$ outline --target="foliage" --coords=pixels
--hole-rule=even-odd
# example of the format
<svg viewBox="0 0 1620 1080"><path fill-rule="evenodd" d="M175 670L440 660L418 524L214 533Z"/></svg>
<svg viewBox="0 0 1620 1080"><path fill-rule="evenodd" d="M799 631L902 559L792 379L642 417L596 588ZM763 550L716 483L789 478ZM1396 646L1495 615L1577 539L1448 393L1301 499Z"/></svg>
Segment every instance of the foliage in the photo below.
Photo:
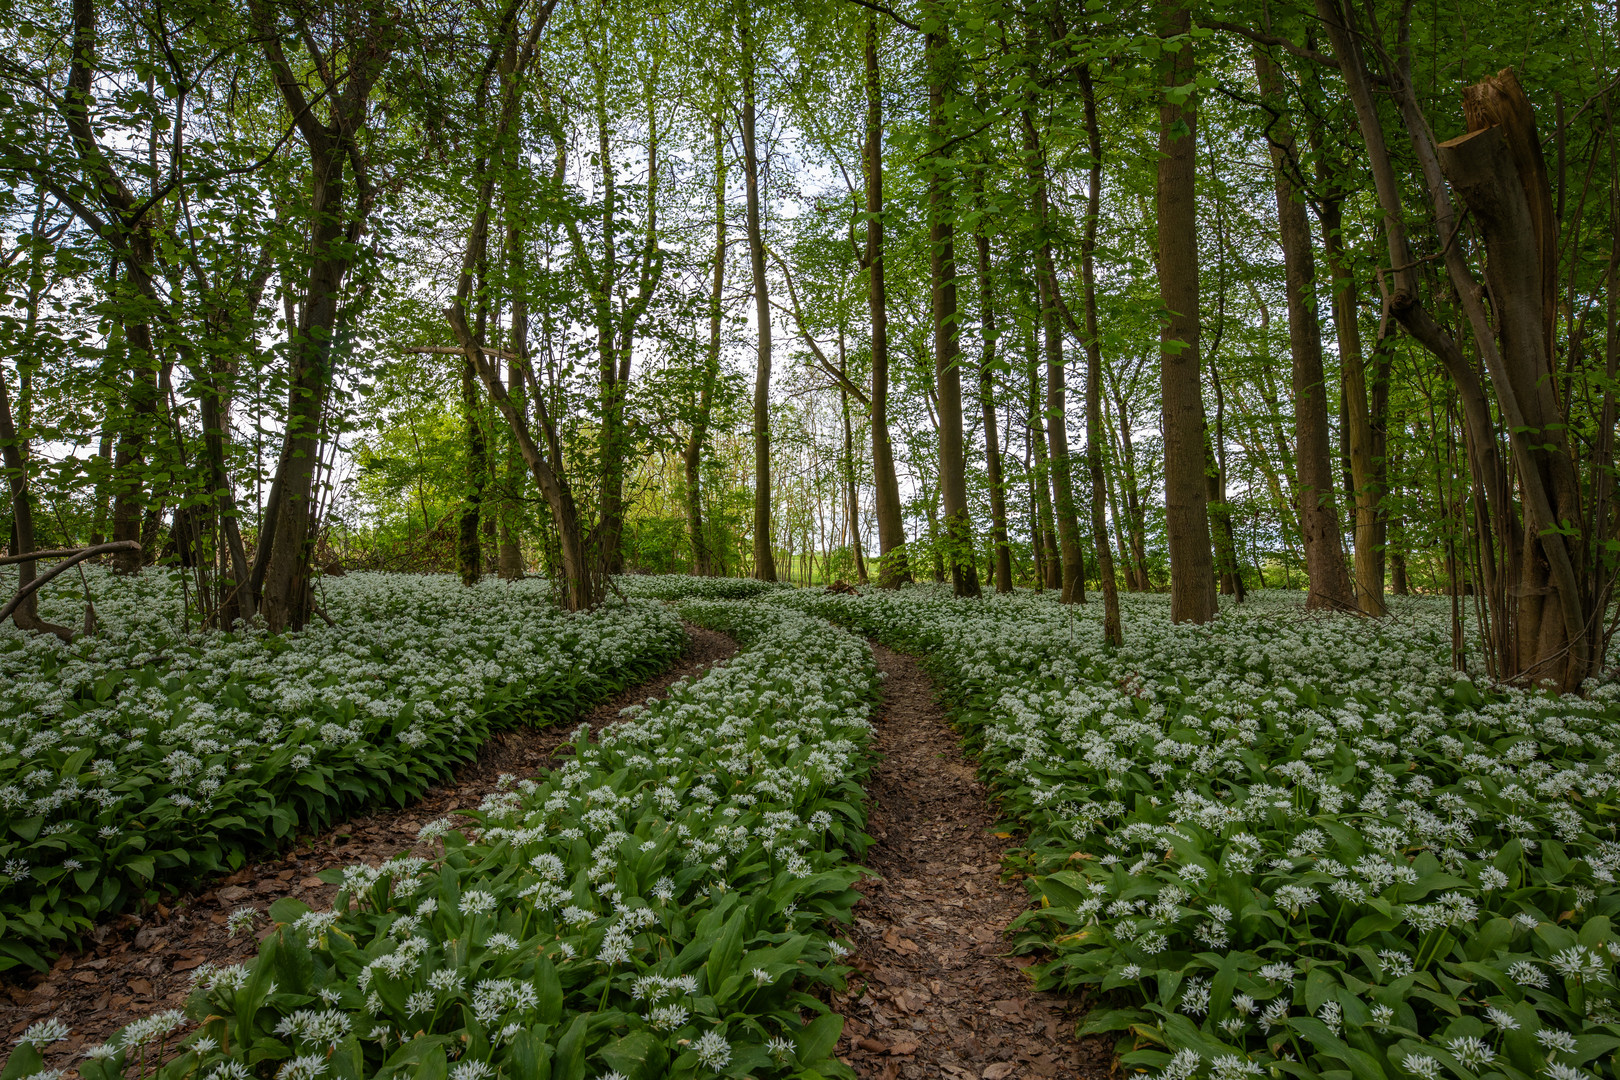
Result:
<svg viewBox="0 0 1620 1080"><path fill-rule="evenodd" d="M817 619L764 603L698 601L682 609L689 619L728 630L748 644L740 656L646 708L635 706L593 746L581 728L565 766L490 795L461 829L445 818L423 827L423 840L443 840L431 858L404 857L329 873L342 886L333 912L317 913L290 899L271 908L276 926L248 965L199 971L188 1013L201 1024L159 1074L177 1080L195 1075L359 1078L404 1075L470 1080L503 1075L575 1080L608 1072L640 1080L669 1076L853 1076L831 1056L842 1022L805 988L842 985L841 946L825 925L850 918L856 857L866 846L861 782L870 766L868 716L877 682L870 652L858 639ZM183 1021L160 1016L132 1025L80 1066L86 1080L142 1073L151 1047Z"/></svg>
<svg viewBox="0 0 1620 1080"><path fill-rule="evenodd" d="M452 578L354 574L324 581L323 593L335 626L316 625L297 635L274 637L259 631L186 633L180 624L179 578L158 572L122 579L97 570L86 578L106 633L66 647L52 637L0 629L0 805L6 827L0 846L0 970L23 964L43 969L53 954L75 944L96 919L227 869L303 830L317 830L362 806L407 803L472 758L492 730L561 722L668 664L685 644L676 615L660 605L632 600L577 617L558 612L541 580L462 587ZM69 612L77 598L62 590L51 599Z"/></svg>
<svg viewBox="0 0 1620 1080"><path fill-rule="evenodd" d="M1384 621L1302 617L1295 597L1264 593L1207 627L1169 626L1158 598L1127 598L1127 647L1106 651L1096 618L1026 594L968 606L920 589L911 595L848 598L796 593L793 602L897 645L924 652L1007 817L1029 835L1013 864L1025 868L1040 906L1015 922L1024 949L1051 949L1037 984L1060 989L1100 988L1124 1004L1092 1012L1081 1033L1121 1031L1122 1063L1170 1080L1255 1075L1457 1078L1617 1075L1620 845L1614 840L1620 793L1620 683L1591 684L1586 700L1493 686L1450 670L1448 612L1436 601L1406 602Z"/></svg>

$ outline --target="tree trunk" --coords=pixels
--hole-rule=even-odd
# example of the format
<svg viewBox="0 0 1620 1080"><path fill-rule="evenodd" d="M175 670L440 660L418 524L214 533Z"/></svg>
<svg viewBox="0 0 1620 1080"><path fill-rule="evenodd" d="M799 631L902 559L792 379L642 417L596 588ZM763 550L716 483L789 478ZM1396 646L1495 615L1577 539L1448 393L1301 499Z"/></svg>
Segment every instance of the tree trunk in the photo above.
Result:
<svg viewBox="0 0 1620 1080"><path fill-rule="evenodd" d="M1358 316L1358 282L1343 243L1341 201L1331 196L1320 199L1323 242L1333 284L1333 311L1343 384L1346 422L1344 438L1348 451L1351 488L1354 504L1353 558L1357 605L1363 613L1377 617L1384 614L1386 515L1380 504L1387 480L1385 416L1387 409L1391 354L1381 343L1375 347L1370 405Z"/></svg>
<svg viewBox="0 0 1620 1080"><path fill-rule="evenodd" d="M1045 423L1056 528L1062 554L1061 575L1062 602L1083 601L1083 564L1079 541L1079 525L1075 506L1067 432L1065 369L1057 278L1050 241L1046 238L1050 223L1046 168L1038 135L1031 114L1025 109L1021 115L1028 178L1031 186L1036 235L1040 238L1035 247L1036 274L1047 375L1045 410Z"/></svg>
<svg viewBox="0 0 1620 1080"><path fill-rule="evenodd" d="M709 338L697 407L684 455L686 512L693 555L693 573L698 576L713 576L714 569L702 515L701 462L712 406L713 391L719 375L723 313L722 309L727 241L726 190L727 167L724 134L718 111L711 123L715 170L715 247L709 311Z"/></svg>
<svg viewBox="0 0 1620 1080"><path fill-rule="evenodd" d="M1217 608L1205 482L1205 421L1199 363L1199 295L1195 182L1196 156L1196 70L1189 9L1183 0L1161 0L1161 36L1178 38L1180 47L1164 64L1165 99L1160 107L1159 154L1156 202L1158 225L1157 264L1165 320L1161 329L1161 390L1164 430L1166 523L1171 570L1171 621L1203 623L1215 618ZM1181 105L1172 100L1171 91L1184 96Z"/></svg>
<svg viewBox="0 0 1620 1080"><path fill-rule="evenodd" d="M487 451L479 416L477 377L472 362L463 357L461 365L461 401L467 453L466 488L458 516L457 565L464 586L474 585L482 575L482 552L479 529L487 472ZM483 318L480 314L475 335L481 347L483 343Z"/></svg>
<svg viewBox="0 0 1620 1080"><path fill-rule="evenodd" d="M1554 362L1554 300L1557 265L1557 224L1553 217L1550 189L1530 104L1510 69L1463 91L1469 133L1437 147L1442 167L1480 226L1486 248L1486 281L1496 319L1498 348L1491 378L1509 425L1514 463L1525 493L1526 521L1510 596L1516 598L1513 675L1528 681L1552 680L1567 692L1576 689L1593 669L1598 650L1590 629L1602 616L1589 612L1581 589L1587 545L1554 530L1584 527L1579 481L1570 457Z"/></svg>
<svg viewBox="0 0 1620 1080"><path fill-rule="evenodd" d="M1100 209L1102 177L1102 150L1094 90L1089 65L1082 64L1078 73L1084 104L1089 162L1086 213L1082 254L1082 276L1087 364L1086 388L1087 462L1091 485L1090 519L1100 584L1104 599L1104 641L1109 648L1123 646L1123 635L1115 573L1105 519L1107 491L1102 458L1103 431L1101 405L1102 360L1098 324L1094 264Z"/></svg>
<svg viewBox="0 0 1620 1080"><path fill-rule="evenodd" d="M993 567L995 588L998 593L1009 593L1013 590L1010 552L1008 542L1003 465L996 422L993 375L998 337L991 270L990 243L981 223L973 232L977 249L982 350L979 372L979 396L986 442L986 466L991 499L992 521Z"/></svg>
<svg viewBox="0 0 1620 1080"><path fill-rule="evenodd" d="M972 530L967 503L954 247L955 201L948 184L941 149L945 143L949 45L944 29L926 35L924 64L928 74L930 141L937 153L929 162L927 182L935 376L938 400L941 499L943 510L946 546L954 594L978 597L981 593L973 551Z"/></svg>
<svg viewBox="0 0 1620 1080"><path fill-rule="evenodd" d="M1568 453L1552 353L1557 238L1547 178L1529 104L1510 71L1485 80L1463 94L1470 134L1437 147L1404 69L1386 73L1424 181L1453 295L1465 316L1501 413L1521 497L1515 501L1497 446L1498 432L1476 370L1457 343L1421 304L1399 185L1384 137L1354 7L1336 0L1316 0L1317 13L1332 42L1358 120L1384 219L1391 264L1390 310L1403 327L1443 363L1456 386L1463 409L1471 475L1479 479L1490 521L1502 543L1505 564L1496 584L1486 583L1496 649L1510 676L1527 682L1548 679L1565 690L1577 688L1598 661L1591 634L1600 622L1580 587L1580 564L1588 545L1573 464ZM1460 225L1446 177L1466 200L1483 235L1495 327L1461 246L1450 240Z"/></svg>
<svg viewBox="0 0 1620 1080"><path fill-rule="evenodd" d="M1132 558L1130 563L1136 590L1150 593L1153 589L1147 565L1145 508L1142 504L1136 469L1136 458L1131 431L1129 412L1124 394L1116 387L1112 396L1119 419L1119 434L1123 467L1122 484Z"/></svg>
<svg viewBox="0 0 1620 1080"><path fill-rule="evenodd" d="M1307 609L1357 610L1344 560L1334 490L1320 324L1315 290L1316 272L1310 231L1303 203L1297 195L1293 176L1298 167L1293 135L1285 119L1278 119L1269 136L1288 305L1298 480L1296 492L1308 579ZM1281 96L1281 77L1276 65L1262 49L1254 49L1254 63L1261 93L1275 100Z"/></svg>
<svg viewBox="0 0 1620 1080"><path fill-rule="evenodd" d="M741 119L747 209L746 222L758 336L757 361L753 400L754 487L753 541L755 578L766 581L778 580L772 547L771 516L771 485L769 392L772 358L771 347L771 319L762 230L756 133L755 45L746 5L739 9L739 31L742 53L743 110Z"/></svg>
<svg viewBox="0 0 1620 1080"><path fill-rule="evenodd" d="M842 383L839 387L840 410L843 432L843 458L846 507L846 524L851 551L859 584L868 584L868 574L861 541L859 504L856 474L854 439L849 403L849 396ZM844 383L848 380L845 334L841 318L839 336L839 373Z"/></svg>
<svg viewBox="0 0 1620 1080"><path fill-rule="evenodd" d="M0 462L5 466L11 497L12 521L11 554L22 555L37 550L33 525L31 496L28 485L27 448L15 427L9 393L3 371L0 371ZM70 642L73 635L71 629L46 622L38 617L38 591L26 596L10 616L20 629L52 633L65 642ZM18 562L18 592L36 580L36 563L32 560Z"/></svg>
<svg viewBox="0 0 1620 1080"><path fill-rule="evenodd" d="M871 415L874 477L874 507L879 539L879 587L891 589L911 580L897 476L887 418L888 378L888 351L883 214L882 103L877 47L877 24L875 15L869 15L865 35L864 59L867 108L864 152L863 157L867 222L862 261L868 273L872 372Z"/></svg>
<svg viewBox="0 0 1620 1080"><path fill-rule="evenodd" d="M361 233L374 197L361 171L350 169L359 153L371 89L391 51L392 30L369 15L352 43L357 57L347 68L342 86L325 86L327 122L320 122L304 92L305 76L293 72L280 44L292 31L263 0L250 0L250 8L268 67L310 153L311 179L308 208L309 238L303 296L294 326L289 326L290 350L288 405L282 449L259 541L260 549L253 572L253 587L269 630L301 629L310 613L309 571L313 550L315 482L320 463L321 422L333 377L332 356L344 280L356 257ZM356 171L352 204L345 184L345 170Z"/></svg>

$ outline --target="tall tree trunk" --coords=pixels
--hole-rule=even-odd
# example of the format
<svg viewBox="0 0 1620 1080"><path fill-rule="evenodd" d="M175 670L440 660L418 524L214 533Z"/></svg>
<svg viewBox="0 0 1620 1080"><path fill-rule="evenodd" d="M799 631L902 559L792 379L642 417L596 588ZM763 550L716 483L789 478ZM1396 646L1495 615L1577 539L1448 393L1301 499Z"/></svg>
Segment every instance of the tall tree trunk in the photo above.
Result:
<svg viewBox="0 0 1620 1080"><path fill-rule="evenodd" d="M846 511L846 524L851 552L855 564L858 584L867 584L869 579L861 541L860 518L855 458L855 448L848 393L843 384L848 382L845 332L841 321L839 333L839 371L842 381L839 387L840 410L843 432L843 458Z"/></svg>
<svg viewBox="0 0 1620 1080"><path fill-rule="evenodd" d="M1151 593L1153 586L1149 575L1146 552L1146 532L1145 509L1142 503L1128 408L1124 395L1116 389L1113 399L1119 419L1119 433L1123 471L1122 483L1132 557L1131 562L1136 590Z"/></svg>
<svg viewBox="0 0 1620 1080"><path fill-rule="evenodd" d="M879 587L892 588L911 580L896 469L888 426L887 407L889 382L883 210L883 124L876 15L869 15L865 33L864 56L867 111L863 159L867 221L862 261L868 274L868 294L871 328L871 356L872 374L871 413L874 483L874 507L879 539Z"/></svg>
<svg viewBox="0 0 1620 1080"><path fill-rule="evenodd" d="M1285 117L1274 123L1269 137L1288 305L1297 464L1297 498L1308 579L1307 609L1357 610L1344 558L1337 508L1333 492L1333 474L1318 305L1315 294L1316 272L1309 224L1293 178L1298 168L1294 138ZM1281 77L1274 61L1258 46L1254 52L1254 65L1262 94L1275 100L1281 97Z"/></svg>
<svg viewBox="0 0 1620 1080"><path fill-rule="evenodd" d="M757 361L753 402L754 480L753 546L756 578L766 581L778 580L772 547L771 516L771 485L769 392L772 358L771 349L771 319L762 230L756 131L755 45L747 5L739 9L739 31L742 53L743 110L741 119L747 209L746 221L758 337Z"/></svg>
<svg viewBox="0 0 1620 1080"><path fill-rule="evenodd" d="M715 172L715 247L709 313L709 338L697 407L684 455L686 513L693 555L693 574L700 576L713 576L714 567L702 516L701 463L712 406L713 391L719 375L727 237L726 199L727 167L723 129L718 111L711 122Z"/></svg>
<svg viewBox="0 0 1620 1080"><path fill-rule="evenodd" d="M1205 623L1216 616L1216 593L1204 477L1205 455L1205 421L1199 363L1199 295L1195 185L1196 155L1196 69L1189 8L1184 0L1160 0L1160 36L1178 38L1180 48L1163 61L1165 94L1160 110L1156 211L1158 222L1157 262L1162 304L1167 312L1161 330L1161 388L1164 434L1166 523L1171 570L1171 621Z"/></svg>
<svg viewBox="0 0 1620 1080"><path fill-rule="evenodd" d="M599 420L598 440L599 502L596 544L603 575L622 574L624 517L623 493L625 454L624 421L625 387L619 376L618 320L615 309L619 270L616 237L616 180L611 153L609 123L605 99L598 97L597 110L598 158L603 184L601 255L595 298L597 311Z"/></svg>
<svg viewBox="0 0 1620 1080"><path fill-rule="evenodd" d="M1041 377L1039 350L1034 336L1036 323L1032 322L1027 346L1028 356L1029 415L1033 438L1034 460L1031 476L1036 527L1036 541L1039 558L1038 570L1046 587L1061 590L1063 585L1061 560L1054 521L1049 475L1043 381Z"/></svg>
<svg viewBox="0 0 1620 1080"><path fill-rule="evenodd" d="M982 348L979 370L979 396L986 442L986 466L991 498L994 587L998 593L1009 593L1013 590L1010 552L1008 542L1003 464L996 421L993 374L995 368L998 331L995 311L989 239L981 223L973 230L977 250Z"/></svg>
<svg viewBox="0 0 1620 1080"><path fill-rule="evenodd" d="M1086 213L1082 254L1082 276L1087 364L1086 402L1087 462L1091 485L1090 521L1104 603L1104 641L1110 648L1124 645L1116 579L1105 519L1107 491L1102 457L1103 430L1101 404L1102 361L1098 323L1094 264L1100 209L1102 178L1102 147L1090 66L1082 63L1078 75L1083 98L1089 160Z"/></svg>
<svg viewBox="0 0 1620 1080"><path fill-rule="evenodd" d="M1391 352L1380 343L1374 350L1372 387L1367 385L1358 314L1358 285L1349 255L1343 244L1341 200L1332 194L1320 199L1321 229L1333 287L1333 311L1344 392L1346 420L1344 440L1347 446L1354 508L1353 557L1357 604L1363 613L1374 616L1384 615L1387 516L1380 505L1386 482L1386 423Z"/></svg>
<svg viewBox="0 0 1620 1080"><path fill-rule="evenodd" d="M1047 373L1045 423L1056 527L1062 555L1062 600L1066 603L1083 601L1083 566L1068 444L1065 375L1058 283L1048 231L1051 227L1046 165L1032 115L1026 108L1021 115L1028 178L1032 189L1032 200L1038 240L1035 246L1036 274Z"/></svg>
<svg viewBox="0 0 1620 1080"><path fill-rule="evenodd" d="M458 513L457 564L463 585L472 586L482 575L482 551L479 528L488 470L487 452L479 412L479 400L476 371L471 361L463 357L461 364L461 402L465 432L467 457L465 493ZM483 346L484 318L480 312L475 335L479 345Z"/></svg>
<svg viewBox="0 0 1620 1080"><path fill-rule="evenodd" d="M263 0L250 0L250 8L268 67L310 153L309 242L303 293L295 326L289 326L290 360L288 404L282 450L264 519L252 581L267 627L273 632L302 627L310 612L309 570L313 552L314 507L323 414L332 381L333 343L338 327L343 284L355 258L374 194L357 169L352 202L344 176L361 154L360 137L366 122L370 91L391 51L392 29L370 14L353 41L355 59L348 67L341 87L327 85L326 123L320 121L304 92L305 76L295 73L284 54L281 42L293 32Z"/></svg>
<svg viewBox="0 0 1620 1080"><path fill-rule="evenodd" d="M942 147L946 140L950 56L948 38L940 21L941 30L926 35L925 54L929 94L929 140L934 149L928 168L928 209L935 376L938 400L941 497L947 550L954 593L958 596L979 596L981 592L973 549L972 530L967 501L954 247L955 200Z"/></svg>

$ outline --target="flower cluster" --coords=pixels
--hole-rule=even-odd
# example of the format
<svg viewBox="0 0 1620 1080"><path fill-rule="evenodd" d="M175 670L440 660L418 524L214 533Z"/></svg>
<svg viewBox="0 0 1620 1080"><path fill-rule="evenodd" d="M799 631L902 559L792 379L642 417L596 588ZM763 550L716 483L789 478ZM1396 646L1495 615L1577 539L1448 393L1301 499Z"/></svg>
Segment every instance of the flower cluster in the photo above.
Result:
<svg viewBox="0 0 1620 1080"><path fill-rule="evenodd" d="M670 663L685 641L677 616L663 605L638 599L577 616L558 611L542 581L488 582L467 590L452 578L359 573L322 581L323 609L334 619L294 634L185 632L178 578L156 570L123 579L97 569L86 576L103 633L65 646L53 636L0 627L0 968L24 964L41 968L97 919L162 887L212 872L246 851L328 823L364 803L406 802L473 755L492 730L519 724L554 724ZM49 592L45 616L74 621L62 606L81 602L63 587Z"/></svg>
<svg viewBox="0 0 1620 1080"><path fill-rule="evenodd" d="M271 906L277 927L250 965L204 973L189 1005L198 1026L163 1075L172 1079L273 1073L282 1079L390 1074L461 1077L572 1076L844 1075L832 1052L843 1022L803 990L807 984L841 982L840 947L827 923L851 917L857 856L866 848L862 792L876 676L869 649L857 638L816 618L760 602L695 602L682 609L687 618L732 632L747 644L742 654L604 730L596 744L581 730L564 765L545 775L509 783L457 826L443 822L423 829L438 846L432 858L404 856L344 871L334 911L316 914L290 898ZM122 1036L80 1066L85 1080L114 1080L134 1064ZM803 1025L805 1008L824 1014Z"/></svg>
<svg viewBox="0 0 1620 1080"><path fill-rule="evenodd" d="M1117 991L1126 1007L1097 1011L1083 1031L1134 1030L1124 1062L1174 1080L1288 1073L1365 1078L1457 1076L1614 1076L1620 1040L1619 939L1611 922L1620 912L1620 685L1592 683L1583 699L1497 686L1450 668L1448 606L1428 599L1397 599L1387 620L1306 616L1296 594L1262 594L1204 627L1170 625L1163 597L1125 596L1126 647L1105 649L1096 612L1028 593L965 604L927 588L855 598L801 594L791 602L927 656L1005 812L1028 837L1027 860L1041 905L1016 921L1022 948L1051 950L1040 985Z"/></svg>

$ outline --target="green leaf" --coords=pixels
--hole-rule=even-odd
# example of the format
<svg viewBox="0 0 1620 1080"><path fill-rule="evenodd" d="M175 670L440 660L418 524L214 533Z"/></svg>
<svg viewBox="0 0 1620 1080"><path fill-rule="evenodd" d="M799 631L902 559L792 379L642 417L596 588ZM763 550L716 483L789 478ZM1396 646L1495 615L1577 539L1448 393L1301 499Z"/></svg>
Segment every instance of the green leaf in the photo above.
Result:
<svg viewBox="0 0 1620 1080"><path fill-rule="evenodd" d="M813 1066L830 1056L840 1037L844 1023L844 1016L828 1011L792 1034L797 1056L802 1065Z"/></svg>
<svg viewBox="0 0 1620 1080"><path fill-rule="evenodd" d="M598 1054L607 1064L630 1080L654 1080L663 1075L668 1058L668 1052L663 1040L646 1031L636 1031L616 1040L599 1050Z"/></svg>
<svg viewBox="0 0 1620 1080"><path fill-rule="evenodd" d="M272 920L279 924L290 924L312 910L308 904L291 897L284 897L272 903L269 909L269 914Z"/></svg>

